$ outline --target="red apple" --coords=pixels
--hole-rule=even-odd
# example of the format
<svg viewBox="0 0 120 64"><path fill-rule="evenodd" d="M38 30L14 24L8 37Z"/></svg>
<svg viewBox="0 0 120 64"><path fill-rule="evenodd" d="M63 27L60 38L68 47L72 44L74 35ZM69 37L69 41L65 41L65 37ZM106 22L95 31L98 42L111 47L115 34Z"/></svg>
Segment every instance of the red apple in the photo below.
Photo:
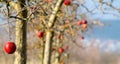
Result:
<svg viewBox="0 0 120 64"><path fill-rule="evenodd" d="M60 33L58 36L58 39L62 39L62 35Z"/></svg>
<svg viewBox="0 0 120 64"><path fill-rule="evenodd" d="M4 47L4 51L9 54L11 54L15 52L16 50L16 46L14 42L8 41L10 42L5 43Z"/></svg>
<svg viewBox="0 0 120 64"><path fill-rule="evenodd" d="M87 20L83 19L85 20L82 20L82 24L87 24Z"/></svg>
<svg viewBox="0 0 120 64"><path fill-rule="evenodd" d="M65 22L66 24L70 24L68 23L71 21L67 20Z"/></svg>
<svg viewBox="0 0 120 64"><path fill-rule="evenodd" d="M88 27L87 24L82 24L82 28L85 29Z"/></svg>
<svg viewBox="0 0 120 64"><path fill-rule="evenodd" d="M79 21L77 22L78 26L82 25L82 23L83 22Z"/></svg>
<svg viewBox="0 0 120 64"><path fill-rule="evenodd" d="M64 51L65 50L61 47L58 49L59 53L63 53Z"/></svg>
<svg viewBox="0 0 120 64"><path fill-rule="evenodd" d="M79 38L82 40L85 38L82 36Z"/></svg>
<svg viewBox="0 0 120 64"><path fill-rule="evenodd" d="M70 5L71 3L71 1L69 0L64 0L64 4L66 5Z"/></svg>
<svg viewBox="0 0 120 64"><path fill-rule="evenodd" d="M38 33L38 37L41 38L43 37L44 33L45 32L39 31Z"/></svg>
<svg viewBox="0 0 120 64"><path fill-rule="evenodd" d="M52 0L46 0L47 3L52 2Z"/></svg>

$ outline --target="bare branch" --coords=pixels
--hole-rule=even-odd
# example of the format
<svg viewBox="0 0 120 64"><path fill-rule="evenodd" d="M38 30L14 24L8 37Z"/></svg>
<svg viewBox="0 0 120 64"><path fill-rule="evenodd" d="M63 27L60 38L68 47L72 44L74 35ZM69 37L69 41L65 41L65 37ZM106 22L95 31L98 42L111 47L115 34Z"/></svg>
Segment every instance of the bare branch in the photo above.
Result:
<svg viewBox="0 0 120 64"><path fill-rule="evenodd" d="M118 11L119 14L120 12L120 10L112 5L112 3L104 2L101 3L104 4L110 7L114 10ZM113 2L113 1L112 0L112 2Z"/></svg>
<svg viewBox="0 0 120 64"><path fill-rule="evenodd" d="M28 20L26 18L22 18L15 16L10 16L10 18L13 18L25 21Z"/></svg>
<svg viewBox="0 0 120 64"><path fill-rule="evenodd" d="M88 12L92 14L94 14L93 11L97 8L95 8L91 10L88 9L85 5L81 4L81 6L85 8L87 12Z"/></svg>

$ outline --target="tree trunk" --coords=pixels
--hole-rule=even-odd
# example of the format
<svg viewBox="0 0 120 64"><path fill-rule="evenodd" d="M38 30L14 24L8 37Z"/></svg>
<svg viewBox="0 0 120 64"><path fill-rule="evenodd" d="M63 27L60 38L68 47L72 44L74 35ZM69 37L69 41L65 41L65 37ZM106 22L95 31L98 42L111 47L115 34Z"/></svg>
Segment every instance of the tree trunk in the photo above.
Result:
<svg viewBox="0 0 120 64"><path fill-rule="evenodd" d="M27 55L26 55L26 46L27 46L27 43L26 43L26 31L28 30L26 28L27 28L27 22L25 20L18 20L16 21L16 46L17 46L16 52L15 52L15 61L14 61L14 64L26 64L26 60L27 60ZM16 10L17 12L20 12L19 14L18 17L20 17L20 18L26 18L27 17L27 10L26 9L24 11L21 11L23 7L24 8L24 5L25 5L25 0L18 0L18 3L16 4ZM24 4L24 5L23 5ZM21 11L21 12L20 11Z"/></svg>
<svg viewBox="0 0 120 64"><path fill-rule="evenodd" d="M52 50L51 52L52 45L52 41L53 37L52 39L53 33L50 31L48 31L46 34L46 38L45 49L44 60L44 64L51 64L51 56L52 56L51 54ZM63 0L58 0L57 4L56 5L54 10L53 11L51 16L50 17L48 25L49 30L53 30L52 29L55 21L56 15L62 4Z"/></svg>
<svg viewBox="0 0 120 64"><path fill-rule="evenodd" d="M55 52L55 63L53 64L60 64L60 53L59 52ZM57 39L56 44L57 47L60 47L61 46L60 41L60 39Z"/></svg>
<svg viewBox="0 0 120 64"><path fill-rule="evenodd" d="M50 64L51 58L51 54L52 42L52 35L53 35L52 31L48 31L47 30L46 35L47 33L46 38L45 51L45 52L44 56L45 54L44 59L44 64Z"/></svg>

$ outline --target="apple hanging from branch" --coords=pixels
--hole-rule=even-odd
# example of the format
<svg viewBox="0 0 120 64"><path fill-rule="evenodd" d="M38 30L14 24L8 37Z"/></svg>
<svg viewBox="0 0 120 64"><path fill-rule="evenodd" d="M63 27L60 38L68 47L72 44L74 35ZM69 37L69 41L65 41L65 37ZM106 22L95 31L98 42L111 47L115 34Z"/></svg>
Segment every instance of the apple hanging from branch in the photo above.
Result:
<svg viewBox="0 0 120 64"><path fill-rule="evenodd" d="M4 46L4 51L8 54L13 54L16 50L16 46L14 42L8 41L10 42L5 43Z"/></svg>
<svg viewBox="0 0 120 64"><path fill-rule="evenodd" d="M67 6L71 4L71 1L69 0L64 0L64 5L68 5Z"/></svg>
<svg viewBox="0 0 120 64"><path fill-rule="evenodd" d="M43 31L39 31L37 34L39 38L42 38L44 36L44 32Z"/></svg>

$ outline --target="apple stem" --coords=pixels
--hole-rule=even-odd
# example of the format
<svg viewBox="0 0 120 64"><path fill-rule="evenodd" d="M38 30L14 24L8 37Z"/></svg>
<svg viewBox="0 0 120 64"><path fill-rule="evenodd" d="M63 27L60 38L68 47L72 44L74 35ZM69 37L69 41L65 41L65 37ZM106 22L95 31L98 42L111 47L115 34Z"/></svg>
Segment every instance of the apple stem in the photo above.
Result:
<svg viewBox="0 0 120 64"><path fill-rule="evenodd" d="M10 21L9 23L10 19L9 21L10 17L10 14L9 5L8 1L6 1L6 5L7 13L6 13L8 25L8 29L9 41L11 40L11 35L10 32L11 34L10 27Z"/></svg>
<svg viewBox="0 0 120 64"><path fill-rule="evenodd" d="M10 23L9 20L10 22L9 17L8 15L7 21L8 23L8 34L9 36L8 35L9 39L10 42L12 38L10 33L11 33L10 27ZM8 13L9 14L9 10Z"/></svg>

